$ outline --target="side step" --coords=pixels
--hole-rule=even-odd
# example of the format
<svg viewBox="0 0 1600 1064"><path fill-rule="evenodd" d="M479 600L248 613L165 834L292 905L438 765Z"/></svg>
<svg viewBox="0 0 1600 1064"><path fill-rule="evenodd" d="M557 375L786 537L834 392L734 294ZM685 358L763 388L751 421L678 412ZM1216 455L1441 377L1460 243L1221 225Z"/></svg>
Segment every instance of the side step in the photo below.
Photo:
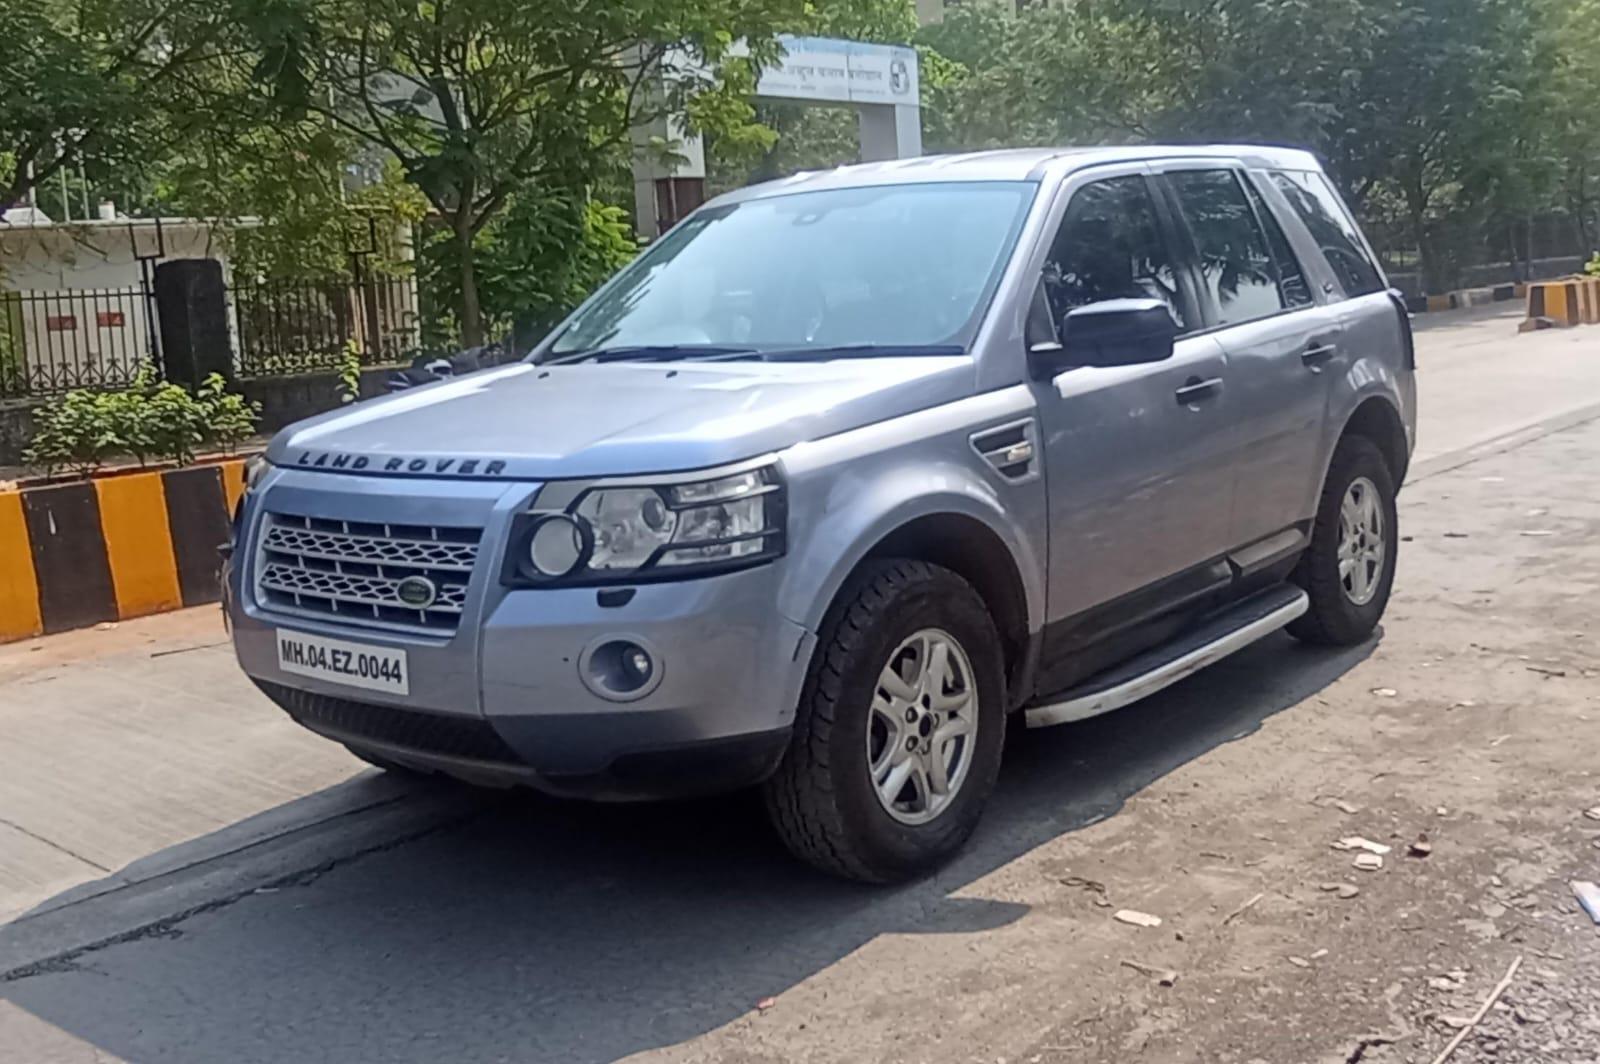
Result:
<svg viewBox="0 0 1600 1064"><path fill-rule="evenodd" d="M1286 584L1258 593L1177 640L1143 654L1024 710L1027 727L1042 727L1087 719L1125 706L1158 691L1239 650L1291 622L1308 610L1309 601L1303 589Z"/></svg>

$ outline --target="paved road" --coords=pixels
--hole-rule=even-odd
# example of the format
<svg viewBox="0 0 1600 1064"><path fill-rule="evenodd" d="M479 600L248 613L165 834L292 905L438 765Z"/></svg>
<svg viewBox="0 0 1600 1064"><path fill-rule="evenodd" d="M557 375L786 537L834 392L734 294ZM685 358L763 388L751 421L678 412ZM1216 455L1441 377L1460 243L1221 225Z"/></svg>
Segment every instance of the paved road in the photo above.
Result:
<svg viewBox="0 0 1600 1064"><path fill-rule="evenodd" d="M1527 961L1512 998L1524 1019L1496 1012L1456 1059L1592 1061L1600 1050L1600 952L1564 881L1600 877L1599 825L1580 814L1598 802L1600 656L1590 644L1600 573L1600 422L1586 422L1472 461L1434 452L1404 496L1402 577L1383 638L1354 651L1314 652L1275 637L1123 714L1014 738L996 802L969 852L934 880L873 892L816 878L787 861L746 799L624 810L435 789L398 793L282 723L239 692L218 647L152 659L149 654L205 641L181 616L101 634L93 669L51 663L84 653L57 641L1 655L0 810L20 809L6 781L25 766L35 787L71 770L103 790L63 824L37 803L22 810L31 854L68 848L121 878L73 866L52 883L88 883L26 904L34 913L0 932L0 1058L28 1061L609 1061L632 1055L671 1061L1427 1061L1516 955ZM17 746L24 704L65 713L115 709L119 677L140 695L141 712L175 711L186 726L175 753L139 746L137 715L74 723L104 732L91 755ZM1382 873L1360 873L1328 843L1350 833L1395 845ZM1525 396L1461 436L1460 448L1525 426ZM172 771L114 774L117 728L140 756ZM1122 905L1163 915L1162 929L1134 930L1108 918ZM170 818L126 812L160 807L148 792L165 785L187 796ZM1161 987L1122 961L1179 970L1177 986ZM1424 347L1428 380L1446 380L1451 353ZM1565 425L1577 393L1567 390L1543 409ZM1 867L21 866L12 837L0 835ZM1406 844L1426 832L1433 856L1406 858ZM1341 882L1360 888L1350 900L1318 888Z"/></svg>
<svg viewBox="0 0 1600 1064"><path fill-rule="evenodd" d="M1420 381L1418 462L1564 415L1588 410L1600 402L1600 345L1590 328L1554 329L1519 336L1515 330L1524 312L1513 304L1493 304L1468 311L1420 315L1415 318Z"/></svg>

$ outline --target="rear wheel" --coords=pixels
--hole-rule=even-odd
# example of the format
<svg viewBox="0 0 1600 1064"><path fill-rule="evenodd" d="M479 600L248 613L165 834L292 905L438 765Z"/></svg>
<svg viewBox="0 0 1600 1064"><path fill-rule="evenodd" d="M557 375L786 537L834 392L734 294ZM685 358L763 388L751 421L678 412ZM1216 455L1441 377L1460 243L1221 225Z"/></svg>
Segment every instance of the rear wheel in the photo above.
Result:
<svg viewBox="0 0 1600 1064"><path fill-rule="evenodd" d="M1335 450L1312 529L1311 542L1291 578L1310 596L1309 610L1289 626L1290 633L1307 642L1331 645L1351 645L1365 641L1380 620L1391 592L1399 538L1393 476L1375 443L1354 435L1341 441Z"/></svg>
<svg viewBox="0 0 1600 1064"><path fill-rule="evenodd" d="M974 828L997 777L1004 737L1003 657L998 634L980 596L955 573L920 561L877 562L845 591L829 616L799 705L791 747L765 789L768 811L778 832L795 855L834 875L870 882L889 882L913 876L956 852Z"/></svg>

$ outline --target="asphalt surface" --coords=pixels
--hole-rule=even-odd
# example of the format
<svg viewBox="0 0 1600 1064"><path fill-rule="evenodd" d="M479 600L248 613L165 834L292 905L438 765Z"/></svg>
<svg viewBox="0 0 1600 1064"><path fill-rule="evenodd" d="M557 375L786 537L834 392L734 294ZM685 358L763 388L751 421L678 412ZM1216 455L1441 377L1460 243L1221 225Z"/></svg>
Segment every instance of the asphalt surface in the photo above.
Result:
<svg viewBox="0 0 1600 1064"><path fill-rule="evenodd" d="M488 800L459 822L417 839L310 873L112 946L56 962L3 986L5 1000L76 1040L128 1061L608 1061L710 1032L887 934L956 935L983 932L1017 920L1022 905L960 896L963 887L1042 844L1116 814L1124 801L1178 766L1254 731L1263 719L1292 707L1360 660L1367 651L1305 652L1275 638L1129 713L1026 737L1014 746L999 793L970 852L933 880L886 892L836 883L799 869L774 841L753 801L737 799L663 807L601 808L520 798ZM23 1041L23 1023L13 1018L10 1035Z"/></svg>
<svg viewBox="0 0 1600 1064"><path fill-rule="evenodd" d="M182 774L204 774L173 831L145 816L128 846L116 807L141 800L106 752L73 767L90 788L98 776L112 799L58 831L40 820L46 849L80 846L90 859L0 931L0 1061L50 1061L692 1061L1272 1062L1430 1060L1516 955L1528 958L1522 982L1453 1059L1591 1062L1600 1056L1600 938L1569 900L1568 877L1600 878L1600 823L1582 820L1598 791L1600 662L1585 639L1600 586L1600 427L1583 406L1600 395L1575 388L1538 408L1520 391L1498 407L1473 395L1460 418L1440 425L1456 446L1424 449L1402 501L1403 554L1397 596L1379 639L1349 651L1314 651L1277 635L1135 707L1091 722L1012 736L998 793L968 851L934 878L886 891L839 883L806 872L781 851L749 796L657 807L602 807L378 781L242 709L235 747L259 741L277 764L304 757L292 787L249 756L198 743L179 758ZM1382 873L1354 872L1329 841L1356 832L1396 847ZM211 660L176 704L199 712L225 672ZM1559 374L1575 373L1572 335L1538 342ZM1162 930L1136 931L1109 918L1123 906L1164 915ZM1125 960L1183 972L1170 989L1125 966ZM240 800L204 759L221 759L249 793ZM161 658L151 682L174 686L181 658ZM1432 836L1433 857L1404 856L1419 832ZM1338 881L1360 887L1348 903L1323 888ZM239 802L208 822L206 804Z"/></svg>

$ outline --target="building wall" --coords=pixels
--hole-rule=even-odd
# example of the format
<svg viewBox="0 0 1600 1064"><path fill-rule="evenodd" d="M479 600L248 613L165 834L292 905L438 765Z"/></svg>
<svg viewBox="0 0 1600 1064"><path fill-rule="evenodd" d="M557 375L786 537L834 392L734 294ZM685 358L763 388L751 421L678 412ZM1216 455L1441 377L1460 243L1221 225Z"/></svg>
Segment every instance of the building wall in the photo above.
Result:
<svg viewBox="0 0 1600 1064"><path fill-rule="evenodd" d="M166 221L159 236L152 221L78 222L0 228L0 329L6 332L0 339L12 357L20 355L32 377L77 382L121 382L150 355L150 302L141 290L144 274L139 257L163 253L163 261L192 258L219 259L227 275L227 248L218 232L203 221Z"/></svg>
<svg viewBox="0 0 1600 1064"><path fill-rule="evenodd" d="M141 289L143 271L138 256L165 252L164 259L216 258L227 271L227 251L217 231L203 222L179 221L164 225L160 240L149 222L87 223L0 227L0 316L1 342L24 359L33 375L72 380L120 379L150 355L150 306Z"/></svg>

